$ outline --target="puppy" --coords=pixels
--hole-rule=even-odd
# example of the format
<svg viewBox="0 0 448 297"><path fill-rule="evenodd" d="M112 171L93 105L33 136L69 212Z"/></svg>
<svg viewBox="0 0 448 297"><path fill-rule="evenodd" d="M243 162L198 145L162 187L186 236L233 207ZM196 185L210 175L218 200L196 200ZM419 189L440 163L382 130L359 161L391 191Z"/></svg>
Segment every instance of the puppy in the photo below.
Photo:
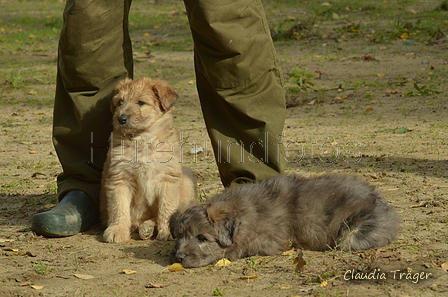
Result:
<svg viewBox="0 0 448 297"><path fill-rule="evenodd" d="M258 183L248 184L237 187L230 187L205 203L193 206L180 215L174 214L170 221L170 228L177 242L170 256L171 263L179 262L185 267L197 267L211 264L222 258L226 258L232 261L244 257L255 255L263 256L276 254L292 247L320 251L336 248L344 250L356 250L387 245L397 236L400 220L393 208L375 191L374 187L353 176L336 174L331 174L313 178L307 178L290 175L280 175Z"/></svg>
<svg viewBox="0 0 448 297"><path fill-rule="evenodd" d="M178 135L174 128L173 118L170 110L177 98L177 92L164 81L144 77L134 81L126 79L119 83L114 92L111 107L113 115L113 127L107 159L104 165L102 181L102 189L100 197L100 211L103 224L107 227L104 233L104 241L109 242L125 242L130 238L131 232L137 229L142 240L155 235L157 240L167 240L172 238L169 229L169 218L177 209L186 209L196 201L195 181L191 170L181 167L179 152Z"/></svg>

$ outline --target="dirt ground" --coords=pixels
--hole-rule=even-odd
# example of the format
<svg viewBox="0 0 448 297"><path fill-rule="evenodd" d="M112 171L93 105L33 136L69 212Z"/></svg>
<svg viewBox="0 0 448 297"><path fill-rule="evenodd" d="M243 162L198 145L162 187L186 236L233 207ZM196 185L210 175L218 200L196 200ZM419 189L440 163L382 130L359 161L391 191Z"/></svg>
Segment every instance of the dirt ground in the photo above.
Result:
<svg viewBox="0 0 448 297"><path fill-rule="evenodd" d="M357 252L320 252L302 251L306 266L298 272L294 260L297 250L274 256L242 259L224 267L213 266L174 272L168 270L168 255L175 242L145 241L134 239L125 244L109 244L102 241L102 226L96 226L84 233L65 238L47 238L37 235L30 230L30 217L35 213L51 209L56 204L55 179L61 169L51 142L52 107L47 104L1 104L0 121L0 296L337 296L448 296L448 231L448 111L446 78L448 71L446 43L431 45L420 43L409 45L400 40L383 45L370 44L360 40L334 41L323 40L310 43L275 42L286 78L292 67L296 66L317 74L312 80L314 88L296 95L288 93L288 107L283 142L287 150L288 165L287 172L308 176L328 172L340 172L358 175L375 185L382 194L398 211L402 219L401 231L397 240L388 246ZM180 97L175 110L175 120L187 147L209 147L194 84L192 52L152 52L150 57L136 51L136 77L143 75L148 67L156 69L174 69L169 77L164 70L162 77L179 89ZM197 174L200 199L207 199L222 189L212 155L194 154L185 150L185 162ZM37 90L1 91L2 100L9 101L16 99L47 97L54 92L54 85L46 85ZM55 54L54 50L43 55L30 57L34 62L51 63ZM182 72L175 71L182 64Z"/></svg>

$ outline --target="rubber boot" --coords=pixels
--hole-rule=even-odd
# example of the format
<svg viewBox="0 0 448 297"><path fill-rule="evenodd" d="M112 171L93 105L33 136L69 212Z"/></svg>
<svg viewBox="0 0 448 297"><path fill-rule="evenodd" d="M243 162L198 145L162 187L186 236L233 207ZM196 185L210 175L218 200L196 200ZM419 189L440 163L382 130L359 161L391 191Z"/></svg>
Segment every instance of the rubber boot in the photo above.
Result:
<svg viewBox="0 0 448 297"><path fill-rule="evenodd" d="M98 207L94 201L84 192L77 190L72 190L66 194L59 203L52 209L46 212L40 213L33 215L31 220L32 230L37 233L49 237L63 237L75 235L86 230L99 221L99 212Z"/></svg>

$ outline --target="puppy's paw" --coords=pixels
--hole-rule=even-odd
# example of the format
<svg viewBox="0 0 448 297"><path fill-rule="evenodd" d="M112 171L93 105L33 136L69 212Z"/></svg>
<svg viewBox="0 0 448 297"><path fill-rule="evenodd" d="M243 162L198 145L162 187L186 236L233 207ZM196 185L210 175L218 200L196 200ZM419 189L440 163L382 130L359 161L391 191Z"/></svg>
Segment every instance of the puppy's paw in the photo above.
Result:
<svg viewBox="0 0 448 297"><path fill-rule="evenodd" d="M138 230L139 236L142 240L146 240L151 238L152 237L154 232L155 224L152 220L148 220L139 225Z"/></svg>
<svg viewBox="0 0 448 297"><path fill-rule="evenodd" d="M158 233L156 239L162 241L173 240L173 237L172 237L170 232L167 228L166 230L162 229L163 230L158 230Z"/></svg>
<svg viewBox="0 0 448 297"><path fill-rule="evenodd" d="M128 241L130 238L130 229L128 228L117 225L113 225L108 227L105 231L103 235L104 240L107 242L111 242L120 243Z"/></svg>

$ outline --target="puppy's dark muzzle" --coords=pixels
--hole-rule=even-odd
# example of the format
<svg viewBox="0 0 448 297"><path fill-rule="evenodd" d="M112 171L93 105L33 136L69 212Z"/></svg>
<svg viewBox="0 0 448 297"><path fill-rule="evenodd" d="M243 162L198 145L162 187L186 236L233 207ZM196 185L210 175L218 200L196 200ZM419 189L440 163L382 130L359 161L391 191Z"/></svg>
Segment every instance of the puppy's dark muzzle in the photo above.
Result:
<svg viewBox="0 0 448 297"><path fill-rule="evenodd" d="M120 125L122 125L126 124L129 118L129 116L127 115L121 115L117 117L117 119Z"/></svg>
<svg viewBox="0 0 448 297"><path fill-rule="evenodd" d="M182 253L176 253L176 256L175 257L178 263L182 263L182 261L186 258L186 254Z"/></svg>

